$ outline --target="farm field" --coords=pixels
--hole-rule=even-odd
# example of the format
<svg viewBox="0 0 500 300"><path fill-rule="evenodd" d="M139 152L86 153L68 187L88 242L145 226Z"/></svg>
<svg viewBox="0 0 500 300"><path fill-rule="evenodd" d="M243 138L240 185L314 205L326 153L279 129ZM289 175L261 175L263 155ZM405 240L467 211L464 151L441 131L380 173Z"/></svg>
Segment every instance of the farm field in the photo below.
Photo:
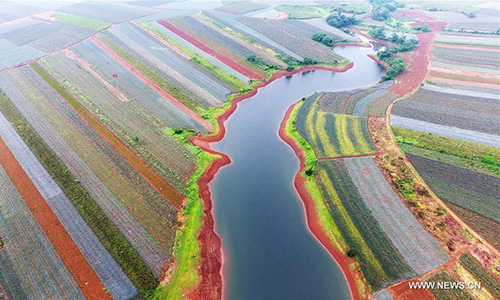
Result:
<svg viewBox="0 0 500 300"><path fill-rule="evenodd" d="M12 0L0 4L0 299L136 299L311 298L394 299L492 299L499 296L500 198L500 58L497 9L490 0L451 4L447 1L431 1L293 2L171 0L46 2ZM408 282L444 281L457 282L481 280L483 288L475 291L435 290L410 290Z"/></svg>
<svg viewBox="0 0 500 300"><path fill-rule="evenodd" d="M384 232L366 204L360 195L349 174L344 160L336 160L332 161L321 161L318 165L316 172L316 178L329 211L341 234L352 253L358 259L365 278L375 291L396 281L406 278L414 277L416 273L405 261L403 257Z"/></svg>
<svg viewBox="0 0 500 300"><path fill-rule="evenodd" d="M2 264L2 271L0 277L0 283L3 288L2 292L9 296L15 296L27 298L42 294L58 297L71 297L77 299L83 299L82 292L59 257L42 229L33 216L3 167L0 167L0 194L2 213L0 217L0 222L2 226L2 243L15 245L11 249L3 249L0 253L0 260ZM39 247L29 247L35 242Z"/></svg>
<svg viewBox="0 0 500 300"><path fill-rule="evenodd" d="M210 54L234 69L243 75L253 79L262 79L265 75L265 71L259 68L245 59L247 55L255 54L245 47L238 43L234 40L218 32L216 29L204 24L190 16L185 17L180 17L167 21L163 20L158 22L167 28L204 51Z"/></svg>
<svg viewBox="0 0 500 300"><path fill-rule="evenodd" d="M305 100L297 115L296 124L298 132L309 142L314 149L318 158L327 158L358 155L374 153L375 151L370 137L368 131L366 118L325 112L317 105L323 94L316 93Z"/></svg>
<svg viewBox="0 0 500 300"><path fill-rule="evenodd" d="M409 118L434 124L444 125L448 127L455 127L472 131L494 135L500 135L500 129L498 126L498 111L500 111L500 104L497 100L486 98L456 95L427 90L428 89L420 89L419 91L403 101L396 103L391 113L394 116Z"/></svg>
<svg viewBox="0 0 500 300"><path fill-rule="evenodd" d="M500 54L495 47L500 41L499 37L445 32L437 35L432 48L433 57L425 85L408 99L395 104L391 117L391 123L399 144L415 168L438 196L449 203L450 207L466 222L487 240L497 247L499 243L496 232L498 195L488 192L489 186L498 189L499 134L498 115L500 108L498 100L498 85L500 78L496 66ZM478 180L484 187L463 185L463 183L471 180ZM444 169L454 174L445 174Z"/></svg>
<svg viewBox="0 0 500 300"><path fill-rule="evenodd" d="M141 104L134 101L124 102L97 81L91 73L77 67L78 62L70 59L61 53L58 59L51 57L41 61L44 69L50 72L52 76L60 82L64 82L65 88L71 92L71 96L79 100L78 105L86 108L93 118L97 119L105 126L152 166L163 178L173 186L182 190L189 173L194 166L190 161L194 162L194 155L173 137L165 133L166 127L151 115L151 111L145 109ZM157 97L155 92L137 80L137 84L146 88L150 93L151 97ZM170 118L170 122L183 122L182 119L176 120ZM177 125L173 128L177 128L183 123L169 123ZM167 101L162 100L162 104L170 105ZM159 140L163 142L167 147L160 145ZM164 166L168 162L168 167Z"/></svg>
<svg viewBox="0 0 500 300"><path fill-rule="evenodd" d="M174 232L165 232L165 228L172 228L176 212L175 207L168 204L125 160L115 153L109 145L85 123L78 116L60 97L31 70L27 69L22 70L16 69L22 72L15 72L9 73L10 82L6 82L2 86L13 102L38 133L68 167L79 181L90 193L110 219L117 225L128 238L129 242L135 246L155 272L159 274L158 261L165 261L173 240ZM29 93L29 87L28 82L43 88L45 93ZM143 212L154 218L144 218ZM120 215L113 215L115 211L120 211ZM157 247L156 243L160 244L164 250ZM25 95L20 94L16 87Z"/></svg>
<svg viewBox="0 0 500 300"><path fill-rule="evenodd" d="M258 20L254 18L244 17L239 17L237 20L247 26L259 32L274 41L284 46L289 50L304 58L308 57L324 63L332 63L340 61L342 58L329 48L321 44L315 42L311 40L311 35L318 31L309 24L294 20Z"/></svg>
<svg viewBox="0 0 500 300"><path fill-rule="evenodd" d="M240 21L238 16L231 15L216 11L205 11L204 14L222 23L236 31L247 36L282 55L287 55L295 59L299 60L303 60L303 57L292 51L285 46L274 40L266 35L251 27L246 25Z"/></svg>

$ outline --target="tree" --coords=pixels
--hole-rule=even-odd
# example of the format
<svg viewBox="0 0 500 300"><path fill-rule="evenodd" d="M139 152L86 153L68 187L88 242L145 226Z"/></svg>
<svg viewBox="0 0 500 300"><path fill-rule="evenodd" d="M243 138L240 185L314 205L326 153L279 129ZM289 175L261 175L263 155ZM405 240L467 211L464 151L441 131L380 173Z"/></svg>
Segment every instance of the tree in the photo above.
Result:
<svg viewBox="0 0 500 300"><path fill-rule="evenodd" d="M316 32L312 37L313 40L323 44L329 47L333 46L336 42L334 38L322 32Z"/></svg>
<svg viewBox="0 0 500 300"><path fill-rule="evenodd" d="M369 34L370 35L376 38L380 39L385 40L386 38L385 28L381 26L376 26L378 27L375 27L368 32Z"/></svg>
<svg viewBox="0 0 500 300"><path fill-rule="evenodd" d="M334 13L332 14L326 18L327 23L331 26L338 28L341 28L346 26L355 25L359 24L359 20L352 16L347 16L343 14L339 13Z"/></svg>

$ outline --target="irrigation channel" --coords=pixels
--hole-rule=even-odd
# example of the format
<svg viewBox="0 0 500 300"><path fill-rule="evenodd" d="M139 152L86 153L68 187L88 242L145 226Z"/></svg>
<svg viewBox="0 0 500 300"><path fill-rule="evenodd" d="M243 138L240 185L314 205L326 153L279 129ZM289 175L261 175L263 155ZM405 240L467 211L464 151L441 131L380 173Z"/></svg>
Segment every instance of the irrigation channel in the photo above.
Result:
<svg viewBox="0 0 500 300"><path fill-rule="evenodd" d="M293 186L294 177L299 168L299 161L293 151L278 135L279 126L287 109L301 98L320 91L343 91L372 85L379 81L385 70L366 55L375 53L371 47L336 47L336 52L354 62L354 67L342 73L319 70L297 74L279 79L260 89L256 95L240 103L237 109L225 123L226 133L222 140L211 145L213 149L228 155L232 163L220 170L210 185L214 207L213 212L216 224L216 232L221 236L223 251L223 278L224 286L223 297L229 299L350 299L349 288L341 270L333 258L308 229L303 204Z"/></svg>

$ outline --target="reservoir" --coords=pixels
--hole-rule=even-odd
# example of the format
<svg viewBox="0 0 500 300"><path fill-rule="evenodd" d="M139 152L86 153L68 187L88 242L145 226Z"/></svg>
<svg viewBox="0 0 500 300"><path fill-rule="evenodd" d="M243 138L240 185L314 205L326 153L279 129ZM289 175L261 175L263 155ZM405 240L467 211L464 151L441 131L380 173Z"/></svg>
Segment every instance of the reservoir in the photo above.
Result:
<svg viewBox="0 0 500 300"><path fill-rule="evenodd" d="M210 145L213 149L229 156L233 163L219 170L210 186L214 208L213 212L216 224L215 230L221 237L224 257L223 268L223 297L229 299L350 299L349 289L341 270L333 258L308 229L303 204L293 187L293 179L299 168L299 161L292 149L278 137L279 126L287 109L301 98L322 91L342 91L369 86L378 82L385 70L366 55L374 54L373 48L359 47L336 47L336 52L354 62L353 68L342 73L319 70L297 74L279 79L260 89L256 95L238 104L238 108L225 123L226 133L221 141Z"/></svg>

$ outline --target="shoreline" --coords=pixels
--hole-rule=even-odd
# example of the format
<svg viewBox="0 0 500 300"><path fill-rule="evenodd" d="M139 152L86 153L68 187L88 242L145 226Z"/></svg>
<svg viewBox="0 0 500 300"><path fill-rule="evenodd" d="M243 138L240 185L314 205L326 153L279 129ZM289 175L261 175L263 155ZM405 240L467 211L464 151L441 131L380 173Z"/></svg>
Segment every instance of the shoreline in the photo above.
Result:
<svg viewBox="0 0 500 300"><path fill-rule="evenodd" d="M272 74L268 81L264 81L253 87L252 91L234 98L231 102L229 108L216 118L218 126L218 131L214 134L207 136L194 136L188 139L194 146L198 146L204 151L222 157L212 161L207 168L198 182L200 193L199 195L204 205L203 209L204 213L202 226L198 232L197 237L201 250L201 256L200 281L192 294L194 299L207 299L203 297L207 292L213 297L219 299L223 298L224 293L223 288L222 264L224 260L222 242L221 238L215 231L215 220L212 213L213 207L209 185L221 168L231 163L230 159L227 155L217 152L210 147L210 143L217 142L223 139L225 132L224 122L236 111L238 103L256 95L259 89L264 87L276 80L287 76L291 76L298 73L317 70L325 70L335 72L343 72L347 71L353 67L353 62L351 62L342 68L329 67L323 66L305 66L292 71L278 71Z"/></svg>
<svg viewBox="0 0 500 300"><path fill-rule="evenodd" d="M305 215L308 228L313 235L329 253L333 258L341 270L343 274L349 290L352 300L358 300L362 298L357 288L356 280L353 274L357 272L349 269L350 259L336 248L324 230L319 220L315 206L314 200L308 191L305 184L306 180L301 174L305 171L305 151L299 146L294 138L286 133L286 126L292 112L296 106L301 100L291 105L287 110L280 125L278 134L281 139L292 148L300 163L299 168L294 178L294 187L304 206Z"/></svg>

